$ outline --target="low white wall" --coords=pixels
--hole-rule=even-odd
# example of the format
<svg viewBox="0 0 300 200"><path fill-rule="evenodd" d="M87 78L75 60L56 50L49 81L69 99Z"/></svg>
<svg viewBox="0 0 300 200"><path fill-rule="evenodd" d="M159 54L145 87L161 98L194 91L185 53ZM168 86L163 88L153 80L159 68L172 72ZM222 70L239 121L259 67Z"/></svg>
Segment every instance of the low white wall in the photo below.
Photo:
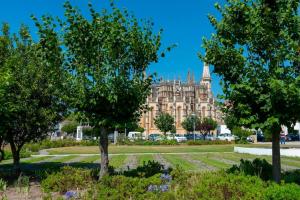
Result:
<svg viewBox="0 0 300 200"><path fill-rule="evenodd" d="M238 147L234 147L234 152L239 153L245 153L257 155L272 155L272 149L262 148L252 148ZM290 149L280 149L280 152L281 156L299 157L300 157L300 149L292 148L288 148Z"/></svg>

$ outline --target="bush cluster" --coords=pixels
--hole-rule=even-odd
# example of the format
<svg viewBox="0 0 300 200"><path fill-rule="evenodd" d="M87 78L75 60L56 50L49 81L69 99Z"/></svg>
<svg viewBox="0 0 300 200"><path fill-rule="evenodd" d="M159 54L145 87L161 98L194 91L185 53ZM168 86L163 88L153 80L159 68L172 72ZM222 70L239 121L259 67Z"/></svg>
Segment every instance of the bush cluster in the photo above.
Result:
<svg viewBox="0 0 300 200"><path fill-rule="evenodd" d="M55 173L49 174L46 179L42 180L41 185L41 186L45 192L59 192L61 193L69 191L67 190L85 189L88 185L92 184L93 180L91 170L80 168L75 168L68 166L64 166L66 167L62 167L60 171Z"/></svg>
<svg viewBox="0 0 300 200"><path fill-rule="evenodd" d="M23 148L20 152L20 158L26 158L31 156L31 152ZM9 150L4 150L4 159L2 160L12 159L13 157L12 152Z"/></svg>
<svg viewBox="0 0 300 200"><path fill-rule="evenodd" d="M261 159L257 158L252 161L246 160L241 159L240 164L238 165L234 165L226 171L228 172L226 173L241 174L253 176L256 176L260 178L265 181L273 180L272 179L272 165L269 163L264 159ZM295 170L291 171L287 171L281 174L282 180L286 183L295 183L299 185L300 185L300 170Z"/></svg>
<svg viewBox="0 0 300 200"><path fill-rule="evenodd" d="M282 200L300 200L300 186L293 183L285 183L277 184L271 181L266 181L262 180L264 171L260 175L248 169L246 170L250 166L239 168L252 173L252 176L240 172L230 173L223 171L198 173L184 172L179 168L172 170L170 175L163 172L160 164L152 161L136 169L125 172L113 173L109 176L104 177L101 181L97 182L93 175L99 171L77 168L65 167L60 171L49 175L42 182L42 187L45 192L58 192L63 193L77 190L81 191L80 196L83 199L140 199L156 200L158 198L162 200L167 199L181 200L196 199L231 199ZM258 160L251 163L253 171L257 170L261 167L265 169L269 167L264 160ZM242 165L250 165L248 161Z"/></svg>
<svg viewBox="0 0 300 200"><path fill-rule="evenodd" d="M24 149L26 149L29 151L33 152L37 152L40 150L45 149L62 147L77 146L96 146L98 145L98 141L94 140L87 140L77 141L73 139L69 139L55 140L46 139L39 142L33 143L29 143L24 145Z"/></svg>
<svg viewBox="0 0 300 200"><path fill-rule="evenodd" d="M219 145L228 144L234 144L234 142L232 141L215 140L195 140L197 141L189 140L191 141L187 141L187 145L216 145L221 144Z"/></svg>
<svg viewBox="0 0 300 200"><path fill-rule="evenodd" d="M148 146L155 145L178 145L179 143L175 140L166 140L168 139L156 141L146 140L141 140L143 139L131 141L127 139L122 139L124 140L118 140L118 145L143 145L147 146L150 145Z"/></svg>

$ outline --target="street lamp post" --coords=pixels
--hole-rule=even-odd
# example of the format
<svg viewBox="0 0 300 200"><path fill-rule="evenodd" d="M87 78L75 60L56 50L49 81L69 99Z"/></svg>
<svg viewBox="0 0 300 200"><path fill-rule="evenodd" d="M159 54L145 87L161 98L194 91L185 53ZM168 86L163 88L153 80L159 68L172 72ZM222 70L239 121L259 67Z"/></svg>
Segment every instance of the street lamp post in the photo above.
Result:
<svg viewBox="0 0 300 200"><path fill-rule="evenodd" d="M195 114L194 113L192 114L193 118L193 130L194 142L196 138L195 137Z"/></svg>

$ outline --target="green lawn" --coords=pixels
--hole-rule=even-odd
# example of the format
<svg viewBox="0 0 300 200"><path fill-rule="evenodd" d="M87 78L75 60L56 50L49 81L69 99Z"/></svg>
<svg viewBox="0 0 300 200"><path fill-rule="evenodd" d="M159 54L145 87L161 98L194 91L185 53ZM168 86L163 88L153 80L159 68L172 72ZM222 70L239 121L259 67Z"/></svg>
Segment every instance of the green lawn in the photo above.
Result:
<svg viewBox="0 0 300 200"><path fill-rule="evenodd" d="M221 169L224 168L228 168L233 165L231 165L224 162L223 162L216 157L212 157L214 156L211 154L204 154L200 155L191 155L191 158L195 160L198 160L209 166L210 166ZM224 157L226 157L226 154L223 154Z"/></svg>
<svg viewBox="0 0 300 200"><path fill-rule="evenodd" d="M181 155L163 155L164 160L165 159L169 162L175 167L177 167L177 166L183 169L184 170L188 171L199 170L197 166L193 163L190 162L183 158L182 157Z"/></svg>
<svg viewBox="0 0 300 200"><path fill-rule="evenodd" d="M149 162L147 161L151 161L154 160L154 156L152 155L141 155L139 156L138 157L138 161L139 165L143 165L145 162L145 164Z"/></svg>
<svg viewBox="0 0 300 200"><path fill-rule="evenodd" d="M122 155L114 155L116 156L112 156L109 160L109 165L113 166L115 168L120 168L124 163L127 157L128 156Z"/></svg>
<svg viewBox="0 0 300 200"><path fill-rule="evenodd" d="M232 152L233 150L233 146L235 145L206 145L190 146L186 145L164 146L118 146L110 145L109 148L109 153L112 154L138 153L179 153L202 152ZM46 150L51 154L99 154L99 147L97 146L78 146L74 147L66 147L50 149Z"/></svg>
<svg viewBox="0 0 300 200"><path fill-rule="evenodd" d="M129 155L126 154L137 153L134 156L138 165L142 165L144 162L148 162L150 160L154 160L154 155L157 153L162 153L161 156L174 167L179 166L184 170L193 171L206 170L223 169L231 167L234 164L238 164L241 159L245 159L252 160L256 158L261 158L265 159L271 164L271 156L259 156L247 154L233 153L233 145L212 145L190 146L186 145L166 146L118 146L110 145L109 149L110 155L110 165L116 168L121 168L125 163ZM29 169L32 166L44 167L46 168L51 165L55 166L59 166L67 162L72 160L75 162L70 164L85 167L97 167L100 159L99 148L94 146L90 147L75 146L77 147L66 147L47 150L52 154L72 154L67 156L58 156L53 159L53 156L36 157L26 158L21 160L21 164ZM300 158L288 157L281 157L282 167L285 170L289 170L297 168L300 168ZM11 168L11 160L0 163L0 169ZM96 154L94 155L82 156L74 154ZM240 145L247 147L258 146L256 145ZM178 154L171 154L173 153L180 153Z"/></svg>

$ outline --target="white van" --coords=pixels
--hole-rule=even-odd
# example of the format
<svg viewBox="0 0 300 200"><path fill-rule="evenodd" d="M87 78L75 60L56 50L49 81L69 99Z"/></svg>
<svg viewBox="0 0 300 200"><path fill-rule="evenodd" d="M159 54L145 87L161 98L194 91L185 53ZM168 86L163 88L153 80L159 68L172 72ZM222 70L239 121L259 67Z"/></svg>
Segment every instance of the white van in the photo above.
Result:
<svg viewBox="0 0 300 200"><path fill-rule="evenodd" d="M134 141L132 140L142 139L146 139L145 135L143 133L139 132L129 132L127 137L128 137L129 140Z"/></svg>

